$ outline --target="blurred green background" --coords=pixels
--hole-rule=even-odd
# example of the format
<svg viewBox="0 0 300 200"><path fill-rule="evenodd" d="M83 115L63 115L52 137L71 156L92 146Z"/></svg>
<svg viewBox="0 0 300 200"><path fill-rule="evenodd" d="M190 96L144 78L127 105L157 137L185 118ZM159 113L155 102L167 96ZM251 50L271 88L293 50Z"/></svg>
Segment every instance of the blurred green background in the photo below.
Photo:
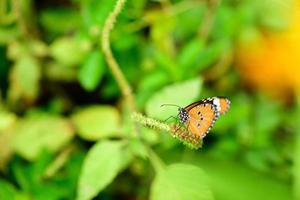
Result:
<svg viewBox="0 0 300 200"><path fill-rule="evenodd" d="M159 106L164 103L175 103L183 107L195 101L212 96L227 96L231 101L231 107L228 113L220 118L204 140L203 148L191 150L166 132L149 128L133 123L131 119L132 112L128 107L119 87L107 64L107 60L101 48L101 36L106 19L116 4L116 0L0 0L0 200L64 200L71 199L86 200L90 199L113 200L167 200L171 199L186 200L287 200L291 199L300 200L300 80L300 0L134 0L126 2L111 33L110 41L113 54L133 90L137 111L159 121L178 114L176 108Z"/></svg>

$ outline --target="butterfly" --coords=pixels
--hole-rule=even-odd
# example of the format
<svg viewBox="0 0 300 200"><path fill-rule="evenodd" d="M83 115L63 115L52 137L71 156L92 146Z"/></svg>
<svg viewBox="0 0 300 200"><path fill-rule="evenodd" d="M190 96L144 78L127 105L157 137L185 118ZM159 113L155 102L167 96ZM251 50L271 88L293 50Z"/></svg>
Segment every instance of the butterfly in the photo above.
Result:
<svg viewBox="0 0 300 200"><path fill-rule="evenodd" d="M179 107L178 111L179 111L177 118L181 125L185 126L188 132L193 134L193 135L198 137L203 138L207 135L211 128L219 117L219 116L224 114L228 111L230 107L230 102L228 98L222 97L211 97L193 103L183 108Z"/></svg>

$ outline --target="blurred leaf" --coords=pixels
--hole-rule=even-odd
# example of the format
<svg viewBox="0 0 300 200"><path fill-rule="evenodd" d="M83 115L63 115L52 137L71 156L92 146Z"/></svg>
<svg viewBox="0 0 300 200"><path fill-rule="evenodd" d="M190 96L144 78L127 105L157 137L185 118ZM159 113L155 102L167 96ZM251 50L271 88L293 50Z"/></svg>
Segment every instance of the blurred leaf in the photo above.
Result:
<svg viewBox="0 0 300 200"><path fill-rule="evenodd" d="M79 136L84 139L93 141L102 138L120 135L119 129L120 125L120 118L119 113L114 107L110 106L106 106L100 105L102 106L92 106L81 110L72 115L72 119L76 127L77 127Z"/></svg>
<svg viewBox="0 0 300 200"><path fill-rule="evenodd" d="M142 79L138 86L137 98L137 102L139 106L144 107L144 105L149 98L154 93L170 81L167 73L161 71L155 70L156 71L151 71L151 73L146 73L148 74L144 75Z"/></svg>
<svg viewBox="0 0 300 200"><path fill-rule="evenodd" d="M80 175L78 186L78 193L77 200L88 200L93 198L102 190L109 184L110 184L120 171L122 164L122 149L123 143L114 141L100 141L93 146L89 151L85 159Z"/></svg>
<svg viewBox="0 0 300 200"><path fill-rule="evenodd" d="M56 39L50 46L50 53L51 55L56 61L64 66L70 66L74 67L76 65L80 64L84 57L84 51L80 44L80 41L78 40L74 37L63 37Z"/></svg>
<svg viewBox="0 0 300 200"><path fill-rule="evenodd" d="M13 153L12 142L13 136L11 131L9 130L5 130L7 131L0 131L0 171L4 169L5 169L7 163L10 159Z"/></svg>
<svg viewBox="0 0 300 200"><path fill-rule="evenodd" d="M185 156L190 162L191 163L196 164L204 169L208 175L211 185L212 190L217 200L254 200L291 200L292 197L289 184L261 173L256 172L236 162L236 160L229 161L227 160L214 159L207 156L193 153Z"/></svg>
<svg viewBox="0 0 300 200"><path fill-rule="evenodd" d="M152 184L150 198L152 200L186 200L187 198L190 200L214 200L213 195L208 185L208 181L206 176L204 172L199 168L195 166L186 164L173 164L164 169L157 174Z"/></svg>
<svg viewBox="0 0 300 200"><path fill-rule="evenodd" d="M213 130L223 134L227 132L231 128L238 126L246 121L247 123L248 122L250 117L252 105L250 99L251 98L244 94L236 94L236 95L232 97L228 97L231 102L231 106L229 110L226 114L225 116L221 116L217 121L213 128Z"/></svg>
<svg viewBox="0 0 300 200"><path fill-rule="evenodd" d="M174 104L182 107L186 106L196 100L200 93L202 83L202 79L196 78L198 79L195 79L179 83L167 86L156 93L150 98L146 105L146 113L151 117L158 118L156 119L164 120L171 116L175 116L177 115L174 113L174 109L175 108L171 109L166 106L167 107L161 107L161 105L166 104ZM176 110L178 109L177 107Z"/></svg>
<svg viewBox="0 0 300 200"><path fill-rule="evenodd" d="M12 41L18 36L18 32L16 27L0 27L0 45L4 45Z"/></svg>
<svg viewBox="0 0 300 200"><path fill-rule="evenodd" d="M160 67L167 72L171 81L176 80L177 80L180 74L177 72L176 67L177 65L175 61L169 56L159 51L154 51L153 54L154 54L153 57L155 58L153 58L159 67Z"/></svg>
<svg viewBox="0 0 300 200"><path fill-rule="evenodd" d="M13 133L12 129L13 129L16 122L16 118L15 116L8 113L4 117L5 114L0 111L0 167L0 171L3 169L5 169L6 165L10 159L13 153L12 143L13 137ZM5 127L3 126L1 128L1 125L5 125Z"/></svg>
<svg viewBox="0 0 300 200"><path fill-rule="evenodd" d="M234 8L229 4L226 5L226 2L222 2L222 6L219 6L216 13L216 17L213 28L212 33L212 37L219 39L231 38L234 37L238 30L240 24L239 24L241 20L237 14L237 12L235 8Z"/></svg>
<svg viewBox="0 0 300 200"><path fill-rule="evenodd" d="M166 13L161 11L162 10L147 10L146 17L152 17L151 22L152 25L150 30L151 40L152 38L154 44L158 50L168 57L171 57L174 52L173 51L173 43L172 32L175 26L175 22L176 22L175 18L166 15Z"/></svg>
<svg viewBox="0 0 300 200"><path fill-rule="evenodd" d="M180 70L184 71L189 69L195 66L196 62L197 59L204 46L204 41L198 38L194 38L196 39L193 39L184 46L178 58L178 63L180 68L181 68Z"/></svg>
<svg viewBox="0 0 300 200"><path fill-rule="evenodd" d="M32 160L36 159L43 150L46 149L52 152L55 152L59 150L68 143L72 139L74 135L73 130L70 125L68 121L61 117L53 116L39 116L33 117L24 118L18 125L16 129L13 144L14 150L20 155L28 160Z"/></svg>
<svg viewBox="0 0 300 200"><path fill-rule="evenodd" d="M96 26L102 27L104 24L105 20L110 12L113 10L113 5L114 7L115 1L113 0L101 0L103 1L95 0L83 0L85 1L81 1L82 16L85 24L89 27Z"/></svg>
<svg viewBox="0 0 300 200"><path fill-rule="evenodd" d="M10 82L9 97L12 101L23 100L30 102L34 101L37 98L39 90L39 82L41 75L39 63L35 58L28 56L23 56L17 60L10 74Z"/></svg>
<svg viewBox="0 0 300 200"><path fill-rule="evenodd" d="M77 80L77 69L72 67L63 67L58 63L54 62L50 62L46 64L45 69L45 76L49 79L53 81L74 82Z"/></svg>
<svg viewBox="0 0 300 200"><path fill-rule="evenodd" d="M258 19L260 19L260 23L265 26L272 29L279 30L286 29L290 23L291 19L291 13L296 11L293 10L296 6L296 1L292 0L267 0L259 1L255 0L258 12Z"/></svg>
<svg viewBox="0 0 300 200"><path fill-rule="evenodd" d="M15 187L8 182L4 181L5 180L0 180L0 199L7 200L15 200L17 195L17 191Z"/></svg>
<svg viewBox="0 0 300 200"><path fill-rule="evenodd" d="M201 1L197 1L193 2L189 1L183 1L177 4L177 6L181 8L188 8L183 12L179 12L176 16L176 26L174 32L175 37L180 41L186 41L187 39L195 36L199 30L199 28L203 22L204 16L206 12L206 3Z"/></svg>
<svg viewBox="0 0 300 200"><path fill-rule="evenodd" d="M293 190L294 200L300 200L300 97L298 96L296 108L295 112L296 116L294 119L295 120L294 124L295 128L296 140L295 151L293 156L294 162L293 171L293 181L294 179Z"/></svg>
<svg viewBox="0 0 300 200"><path fill-rule="evenodd" d="M81 20L80 16L77 10L73 9L61 8L57 8L57 7L54 9L47 9L43 10L39 19L43 28L44 28L48 31L54 32L57 33L65 33L79 27Z"/></svg>
<svg viewBox="0 0 300 200"><path fill-rule="evenodd" d="M224 39L220 39L220 40L215 41L203 48L203 51L201 51L197 58L195 66L192 69L191 67L191 72L195 73L203 70L209 67L219 59L222 52L224 51L228 51L228 48L230 48L230 44L228 40Z"/></svg>
<svg viewBox="0 0 300 200"><path fill-rule="evenodd" d="M259 147L265 147L269 145L270 145L272 137L276 128L280 125L281 119L281 107L279 103L275 101L271 101L271 100L265 97L262 97L256 101L256 109L252 111L254 111L254 116L253 120L254 122L253 124L255 136L254 139L254 145L258 146Z"/></svg>
<svg viewBox="0 0 300 200"><path fill-rule="evenodd" d="M5 130L11 126L16 122L17 118L17 116L13 113L7 112L0 109L0 133L1 135L1 131Z"/></svg>
<svg viewBox="0 0 300 200"><path fill-rule="evenodd" d="M132 151L134 155L141 157L141 158L146 159L148 155L147 150L143 143L142 144L141 140L137 139L132 139L130 142L129 147L131 151Z"/></svg>
<svg viewBox="0 0 300 200"><path fill-rule="evenodd" d="M81 85L88 91L93 91L98 85L102 78L105 68L103 56L101 52L97 49L89 54L83 65L79 71L78 78Z"/></svg>

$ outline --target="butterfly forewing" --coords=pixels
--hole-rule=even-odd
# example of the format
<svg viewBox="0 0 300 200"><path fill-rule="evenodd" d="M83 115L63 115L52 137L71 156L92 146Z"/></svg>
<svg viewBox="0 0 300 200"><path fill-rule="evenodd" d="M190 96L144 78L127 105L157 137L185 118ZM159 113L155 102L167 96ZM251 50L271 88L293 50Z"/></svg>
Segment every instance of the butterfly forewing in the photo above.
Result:
<svg viewBox="0 0 300 200"><path fill-rule="evenodd" d="M206 135L212 125L213 125L216 118L216 111L214 105L211 104L201 103L189 109L188 113L189 115L189 121L187 122L187 126L188 130L192 133L200 136L203 137Z"/></svg>
<svg viewBox="0 0 300 200"><path fill-rule="evenodd" d="M229 109L230 105L230 101L226 98L222 97L219 97L220 107L220 114L222 114L226 113Z"/></svg>

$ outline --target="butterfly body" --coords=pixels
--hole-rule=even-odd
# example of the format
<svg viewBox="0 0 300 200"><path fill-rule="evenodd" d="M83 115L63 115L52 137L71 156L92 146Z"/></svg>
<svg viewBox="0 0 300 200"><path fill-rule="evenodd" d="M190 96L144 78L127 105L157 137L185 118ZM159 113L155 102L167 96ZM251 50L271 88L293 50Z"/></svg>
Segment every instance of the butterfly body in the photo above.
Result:
<svg viewBox="0 0 300 200"><path fill-rule="evenodd" d="M190 133L194 134L201 137L202 138L206 136L206 135L210 130L219 116L227 112L230 106L230 102L227 98L223 97L212 97L210 98L204 99L197 102L195 102L183 108L179 108L178 118L181 124L186 126L186 127Z"/></svg>

